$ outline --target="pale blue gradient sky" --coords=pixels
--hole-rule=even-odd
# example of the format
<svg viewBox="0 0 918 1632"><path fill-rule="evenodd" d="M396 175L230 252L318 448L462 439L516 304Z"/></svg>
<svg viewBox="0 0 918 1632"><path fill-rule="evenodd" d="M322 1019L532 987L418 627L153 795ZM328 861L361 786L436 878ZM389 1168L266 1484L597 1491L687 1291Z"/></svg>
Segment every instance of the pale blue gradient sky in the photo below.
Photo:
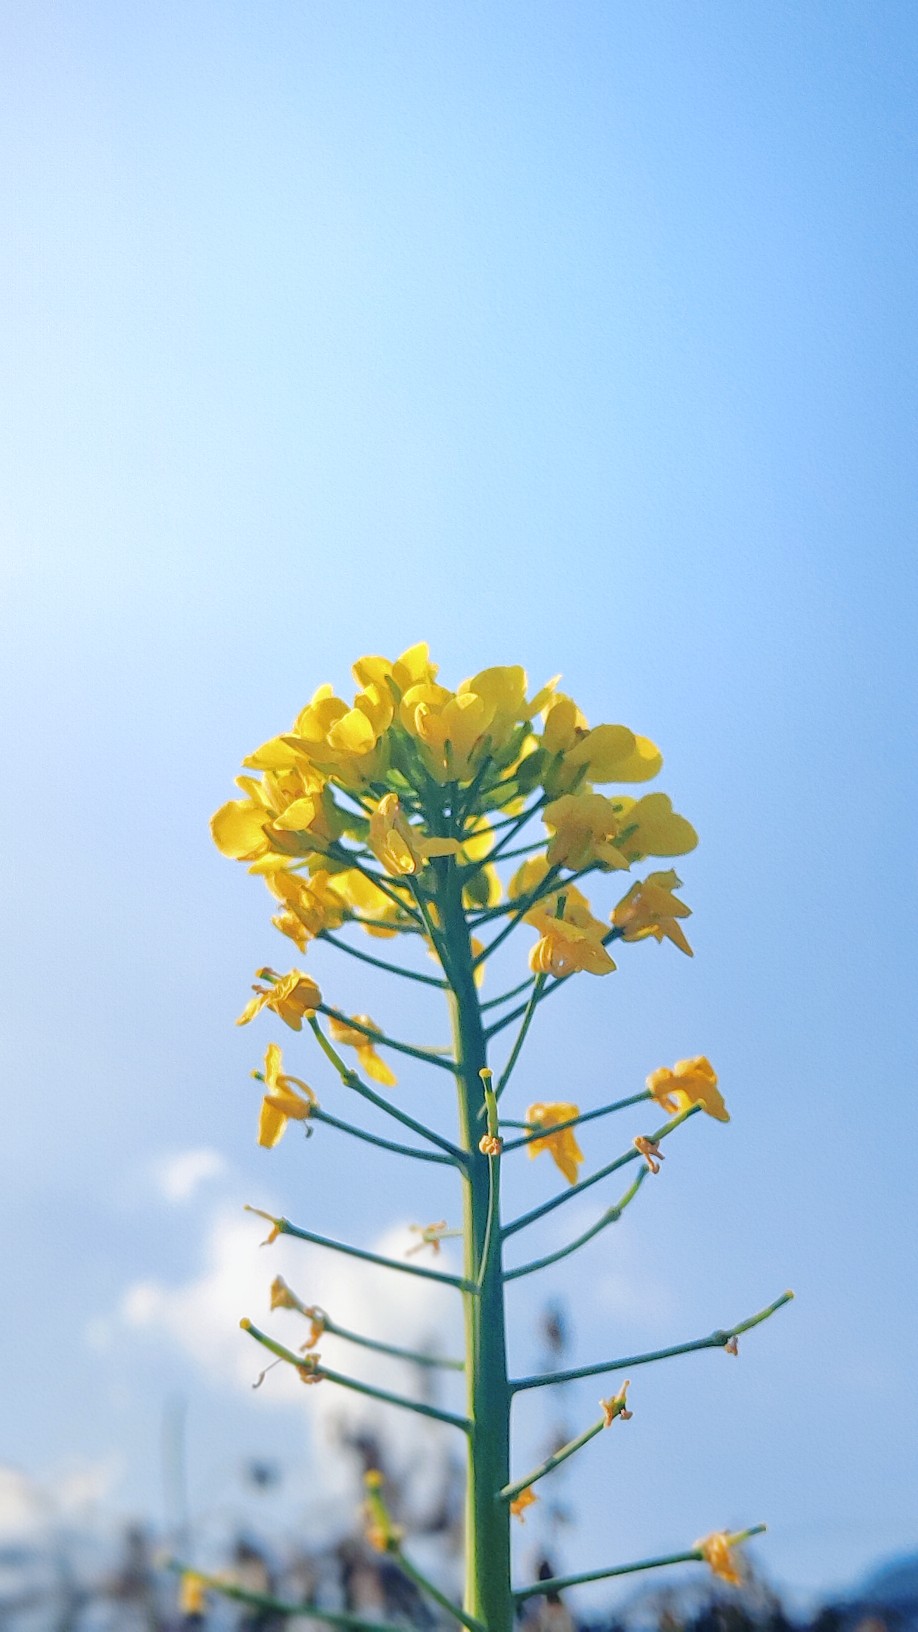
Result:
<svg viewBox="0 0 918 1632"><path fill-rule="evenodd" d="M76 1458L121 1457L112 1506L155 1504L162 1397L182 1388L193 1402L195 1487L205 1505L234 1444L285 1444L293 1412L242 1394L114 1313L134 1282L181 1286L199 1277L213 1208L270 1194L303 1219L369 1242L392 1218L392 1193L368 1188L363 1157L293 1144L270 1158L254 1149L251 1069L267 1041L231 1027L256 964L287 959L257 886L211 851L206 825L245 752L288 722L320 680L346 685L351 658L428 637L452 682L489 662L524 661L534 683L559 670L592 719L621 719L662 744L665 786L703 835L683 869L697 958L636 946L608 982L580 979L544 1022L519 1100L631 1090L655 1065L704 1050L715 1060L735 1119L728 1129L694 1124L630 1226L565 1280L579 1359L703 1333L795 1286L800 1301L745 1344L739 1367L710 1354L641 1377L640 1410L606 1461L589 1464L584 1534L564 1539L566 1568L679 1547L715 1526L769 1520L764 1566L803 1591L847 1582L875 1556L915 1545L914 756L915 9L890 3L412 4L13 3L5 11L2 102L5 631L6 1072L14 1113L7 1146L4 1302L11 1376L1 1403L3 1456L46 1477ZM220 1149L233 1168L181 1210L157 1195L149 1164L200 1146ZM380 1007L382 990L321 952L314 968L348 1007ZM441 1192L424 1172L413 1217L442 1216ZM551 1180L528 1163L519 1186L535 1197Z"/></svg>

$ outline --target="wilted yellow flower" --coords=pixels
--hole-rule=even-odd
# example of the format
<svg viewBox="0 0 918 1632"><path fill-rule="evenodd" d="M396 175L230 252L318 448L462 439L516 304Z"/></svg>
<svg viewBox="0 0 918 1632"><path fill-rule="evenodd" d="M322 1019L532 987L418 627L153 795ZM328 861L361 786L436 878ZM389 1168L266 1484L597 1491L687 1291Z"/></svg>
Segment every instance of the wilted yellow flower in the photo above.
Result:
<svg viewBox="0 0 918 1632"><path fill-rule="evenodd" d="M626 1380L617 1394L607 1399L601 1399L599 1403L603 1412L604 1427L609 1428L618 1416L624 1421L631 1420L633 1413L627 1406L627 1392L630 1386L630 1382Z"/></svg>
<svg viewBox="0 0 918 1632"><path fill-rule="evenodd" d="M694 1546L702 1555L715 1575L731 1584L738 1585L742 1584L742 1578L735 1555L732 1551L730 1537L726 1531L713 1533L695 1542Z"/></svg>
<svg viewBox="0 0 918 1632"><path fill-rule="evenodd" d="M662 1067L647 1077L646 1086L664 1111L672 1115L701 1100L705 1113L723 1122L728 1122L730 1117L717 1085L717 1076L709 1060L703 1056L678 1061L673 1069Z"/></svg>
<svg viewBox="0 0 918 1632"><path fill-rule="evenodd" d="M555 1124L566 1122L579 1115L579 1108L576 1104L565 1102L537 1102L529 1106L525 1119L528 1126L546 1129L544 1135L526 1141L529 1157L533 1158L547 1150L570 1184L577 1182L579 1167L585 1159L578 1145L573 1127L563 1128L555 1132L550 1131Z"/></svg>
<svg viewBox="0 0 918 1632"><path fill-rule="evenodd" d="M647 1136L639 1135L634 1138L633 1143L634 1148L644 1157L650 1172L655 1175L660 1172L660 1165L665 1158L660 1148L659 1142Z"/></svg>
<svg viewBox="0 0 918 1632"><path fill-rule="evenodd" d="M265 1148L274 1148L282 1138L289 1120L307 1120L317 1103L316 1095L309 1086L297 1078L283 1074L281 1049L275 1044L270 1044L266 1052L263 1077L267 1091L262 1101L257 1142Z"/></svg>
<svg viewBox="0 0 918 1632"><path fill-rule="evenodd" d="M329 1030L335 1042L355 1049L361 1066L366 1075L382 1085L391 1087L396 1085L397 1079L391 1069L379 1055L372 1040L356 1027L334 1017L329 1016ZM352 1018L358 1023L375 1031L380 1029L368 1015L357 1015Z"/></svg>
<svg viewBox="0 0 918 1632"><path fill-rule="evenodd" d="M666 937L688 956L693 956L692 950L677 919L691 916L691 909L671 892L682 885L674 869L650 873L644 881L635 883L612 912L612 924L622 930L622 939L631 943L652 935L659 943Z"/></svg>
<svg viewBox="0 0 918 1632"><path fill-rule="evenodd" d="M398 796L392 792L382 798L370 817L368 844L390 877L399 877L412 874L431 856L455 855L461 849L457 840L427 837L411 827L401 812Z"/></svg>
<svg viewBox="0 0 918 1632"><path fill-rule="evenodd" d="M670 798L662 793L651 793L637 800L619 796L611 800L618 816L619 826L617 846L631 864L649 855L664 857L682 855L694 849L698 842L697 833L689 822L673 810Z"/></svg>
<svg viewBox="0 0 918 1632"><path fill-rule="evenodd" d="M627 870L629 863L613 842L620 824L611 800L598 793L587 791L582 793L566 794L549 804L543 812L543 820L554 835L548 845L547 856L548 866L565 866L575 871L597 862L609 869Z"/></svg>
<svg viewBox="0 0 918 1632"><path fill-rule="evenodd" d="M270 1287L270 1307L272 1311L282 1308L303 1312L303 1305L281 1276L276 1276Z"/></svg>
<svg viewBox="0 0 918 1632"><path fill-rule="evenodd" d="M301 1030L304 1016L317 1010L322 1002L322 995L314 980L302 971L291 970L287 975L274 977L274 984L266 987L255 985L253 989L256 995L248 1004L236 1021L237 1025L247 1024L265 1007L269 1008L293 1030ZM262 976L274 975L274 971L262 970Z"/></svg>
<svg viewBox="0 0 918 1632"><path fill-rule="evenodd" d="M512 1515L519 1519L521 1523L525 1523L524 1514L526 1509L537 1502L538 1498L533 1491L531 1486L527 1486L509 1503L509 1510Z"/></svg>

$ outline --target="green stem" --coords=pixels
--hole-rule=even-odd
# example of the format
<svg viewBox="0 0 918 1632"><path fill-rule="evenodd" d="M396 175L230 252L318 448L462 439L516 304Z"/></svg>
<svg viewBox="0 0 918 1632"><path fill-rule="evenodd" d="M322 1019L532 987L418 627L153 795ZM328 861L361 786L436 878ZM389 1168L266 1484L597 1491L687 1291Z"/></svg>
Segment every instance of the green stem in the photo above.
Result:
<svg viewBox="0 0 918 1632"><path fill-rule="evenodd" d="M311 1018L309 1024L323 1051L338 1073L344 1085L356 1092L364 1099L440 1149L458 1166L464 1166L466 1161L465 1153L447 1139L399 1109L364 1083L357 1073L350 1069L319 1026L317 1020Z"/></svg>
<svg viewBox="0 0 918 1632"><path fill-rule="evenodd" d="M507 923L495 937L474 960L475 967L493 954L513 931L524 916L543 897L554 892L554 887L561 869L557 866L549 869L537 890L522 898L513 910Z"/></svg>
<svg viewBox="0 0 918 1632"><path fill-rule="evenodd" d="M564 1577L554 1577L534 1583L529 1587L515 1591L513 1597L518 1603L534 1595L554 1594L571 1587L589 1583L595 1581L666 1566L695 1561L704 1562L704 1555L698 1547L684 1552L652 1558L625 1565L611 1567ZM765 1532L767 1527L762 1523L727 1536L728 1546L735 1546L752 1537Z"/></svg>
<svg viewBox="0 0 918 1632"><path fill-rule="evenodd" d="M505 1487L499 1494L502 1501L511 1502L524 1490L543 1477L568 1458L599 1434L606 1425L604 1415L576 1438L566 1444L547 1458L535 1469L523 1478Z"/></svg>
<svg viewBox="0 0 918 1632"><path fill-rule="evenodd" d="M471 1632L489 1632L482 1623L450 1600L419 1570L405 1556L399 1547L391 1551L390 1556L394 1557L404 1574L443 1609Z"/></svg>
<svg viewBox="0 0 918 1632"><path fill-rule="evenodd" d="M486 1045L476 987L468 921L463 908L461 871L452 865L441 872L438 909L450 951L451 1002L461 1139L466 1156L463 1192L464 1277L475 1285L475 1295L464 1294L467 1408L471 1423L466 1488L466 1577L465 1610L493 1632L513 1632L513 1610L510 1588L509 1511L493 1497L509 1479L509 1431L510 1397L507 1375L501 1236L499 1210L499 1158L489 1158L479 1150L480 1125L478 1114L485 1096L481 1071L487 1067Z"/></svg>
<svg viewBox="0 0 918 1632"><path fill-rule="evenodd" d="M645 1101L653 1097L648 1089L634 1095L551 1125L549 1129L535 1127L531 1124L504 1123L504 1125L525 1127L530 1131L518 1138L507 1141L504 1146L504 1154L527 1145L540 1137L544 1137L546 1132L556 1133Z"/></svg>
<svg viewBox="0 0 918 1632"><path fill-rule="evenodd" d="M419 1150L378 1136L334 1116L315 1106L310 1113L309 1121L323 1123L363 1141L397 1154L429 1162L455 1166L455 1158L444 1153Z"/></svg>
<svg viewBox="0 0 918 1632"><path fill-rule="evenodd" d="M525 980L501 995L483 1002L480 1005L482 1012L500 1005L518 995L523 991L527 990L534 984L535 976L529 976Z"/></svg>
<svg viewBox="0 0 918 1632"><path fill-rule="evenodd" d="M467 1433L470 1425L467 1419L423 1402L418 1402L345 1375L320 1364L310 1366L303 1357L290 1350L247 1321L240 1322L245 1331L270 1352L317 1382L328 1381L348 1389L461 1429Z"/></svg>
<svg viewBox="0 0 918 1632"><path fill-rule="evenodd" d="M521 1005L515 1010L504 1016L489 1029L488 1034L489 1041L524 1012L526 1005ZM553 980L547 985L542 995L543 1001L562 987L572 977L564 976ZM623 930L615 928L602 938L602 946L608 946L613 940L621 938ZM572 879L565 882L573 882Z"/></svg>
<svg viewBox="0 0 918 1632"><path fill-rule="evenodd" d="M617 1204L607 1210L595 1224L585 1231L571 1243L541 1258L505 1272L504 1277L505 1281L516 1279L545 1268L571 1254L580 1248L610 1224L617 1222L624 1210L637 1193L650 1170L643 1167L630 1187Z"/></svg>
<svg viewBox="0 0 918 1632"><path fill-rule="evenodd" d="M417 1365L462 1371L465 1363L459 1359L443 1358L407 1349L364 1336L339 1325L323 1312L323 1330L355 1345L388 1355Z"/></svg>
<svg viewBox="0 0 918 1632"><path fill-rule="evenodd" d="M207 1589L218 1593L229 1600L278 1615L287 1616L301 1615L347 1632L404 1632L403 1627L373 1621L356 1615L319 1608L309 1601L294 1603L238 1586L179 1561L169 1560L168 1568L176 1573L191 1575Z"/></svg>
<svg viewBox="0 0 918 1632"><path fill-rule="evenodd" d="M340 951L371 966L416 982L443 990L445 983L436 977L396 966L383 959L377 958L352 946L327 930L321 932L319 938Z"/></svg>
<svg viewBox="0 0 918 1632"><path fill-rule="evenodd" d="M538 1003L545 976L540 974L535 980L534 987L525 1011L520 1028L509 1057L498 1083L495 1096L500 1099L507 1086L522 1049Z"/></svg>
<svg viewBox="0 0 918 1632"><path fill-rule="evenodd" d="M641 1154L636 1148L632 1148L601 1169L503 1227L504 1239L524 1228L607 1177L625 1165L640 1158ZM670 1134L690 1117L702 1109L701 1104L696 1102L679 1113L648 1137L653 1143L657 1143Z"/></svg>
<svg viewBox="0 0 918 1632"><path fill-rule="evenodd" d="M391 883L373 870L363 865L356 855L339 844L329 845L328 853L336 860L343 862L347 868L358 871L395 905L399 910L420 923L417 914L405 898L397 894Z"/></svg>
<svg viewBox="0 0 918 1632"><path fill-rule="evenodd" d="M366 1262L451 1286L465 1292L475 1292L475 1282L446 1272L434 1270L410 1263L388 1258L379 1254L328 1238L294 1225L284 1217L274 1221L279 1234L287 1235L338 1251Z"/></svg>
<svg viewBox="0 0 918 1632"><path fill-rule="evenodd" d="M794 1298L793 1292L787 1291L767 1307L732 1328L718 1330L706 1337L647 1353L617 1358L613 1360L567 1370L534 1375L510 1382L511 1391L517 1392L558 1382L563 1383L618 1370L624 1370L706 1348L724 1348L731 1340L761 1323Z"/></svg>

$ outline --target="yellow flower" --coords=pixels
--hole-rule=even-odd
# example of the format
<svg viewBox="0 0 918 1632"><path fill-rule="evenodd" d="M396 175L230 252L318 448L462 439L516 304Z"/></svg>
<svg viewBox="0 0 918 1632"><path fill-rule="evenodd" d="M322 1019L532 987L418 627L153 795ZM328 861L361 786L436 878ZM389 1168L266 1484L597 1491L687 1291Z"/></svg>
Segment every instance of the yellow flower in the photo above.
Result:
<svg viewBox="0 0 918 1632"><path fill-rule="evenodd" d="M180 1578L178 1609L183 1616L204 1616L207 1606L205 1581L193 1571L183 1571Z"/></svg>
<svg viewBox="0 0 918 1632"><path fill-rule="evenodd" d="M326 685L320 686L296 720L295 734L281 740L300 751L308 762L347 786L362 786L383 776L388 768L386 733L393 717L394 703L388 688L370 681L350 707Z"/></svg>
<svg viewBox="0 0 918 1632"><path fill-rule="evenodd" d="M620 795L610 801L618 817L619 827L617 847L626 857L629 864L643 859L649 855L664 857L682 855L694 849L698 842L698 836L691 824L673 810L671 801L666 794L652 793L635 800Z"/></svg>
<svg viewBox="0 0 918 1632"><path fill-rule="evenodd" d="M267 1091L262 1101L257 1142L265 1148L274 1148L282 1138L289 1120L307 1120L318 1102L313 1090L299 1079L282 1073L282 1054L277 1044L270 1044L266 1052L263 1077Z"/></svg>
<svg viewBox="0 0 918 1632"><path fill-rule="evenodd" d="M742 1576L734 1556L730 1536L726 1531L713 1533L695 1542L694 1546L701 1554L710 1567L714 1575L734 1585L742 1585Z"/></svg>
<svg viewBox="0 0 918 1632"><path fill-rule="evenodd" d="M607 926L591 918L586 926L571 921L566 906L564 918L558 918L547 907L539 905L525 915L525 921L540 931L540 938L530 952L529 966L537 974L552 975L559 979L579 970L599 975L614 971L616 965L602 943Z"/></svg>
<svg viewBox="0 0 918 1632"><path fill-rule="evenodd" d="M429 856L455 855L461 849L457 840L426 837L410 826L401 812L398 796L392 792L382 798L370 816L368 844L388 874L393 877L414 874Z"/></svg>
<svg viewBox="0 0 918 1632"><path fill-rule="evenodd" d="M402 695L414 684L435 681L439 666L430 663L428 645L423 641L408 649L393 663L382 657L370 656L359 659L351 669L359 686L367 688L373 685L391 691L392 686Z"/></svg>
<svg viewBox="0 0 918 1632"><path fill-rule="evenodd" d="M256 994L236 1021L237 1025L247 1024L265 1007L269 1008L293 1030L301 1030L304 1016L315 1012L322 1004L322 995L316 983L302 971L291 970L287 975L274 977L274 983L268 987L252 986ZM273 971L263 969L262 976L273 975Z"/></svg>
<svg viewBox="0 0 918 1632"><path fill-rule="evenodd" d="M707 1114L723 1122L728 1122L730 1117L717 1085L717 1076L709 1060L702 1055L694 1058L677 1061L673 1069L660 1068L647 1077L646 1084L652 1095L663 1110L672 1115L699 1101Z"/></svg>
<svg viewBox="0 0 918 1632"><path fill-rule="evenodd" d="M659 943L666 937L688 956L693 956L692 950L680 925L677 920L691 915L691 909L671 892L682 884L673 869L649 874L643 882L636 882L612 912L612 925L622 930L622 939L631 943L652 935Z"/></svg>
<svg viewBox="0 0 918 1632"><path fill-rule="evenodd" d="M511 1514L519 1519L521 1523L525 1522L524 1515L525 1509L536 1503L539 1499L533 1491L531 1486L527 1486L509 1503L509 1510Z"/></svg>
<svg viewBox="0 0 918 1632"><path fill-rule="evenodd" d="M579 1107L575 1104L566 1102L538 1103L529 1106L525 1120L530 1127L537 1127L546 1129L545 1135L527 1141L528 1154L532 1159L547 1150L569 1183L576 1183L580 1166L585 1158L578 1145L573 1127L563 1128L555 1132L551 1131L554 1125L566 1122L579 1115Z"/></svg>
<svg viewBox="0 0 918 1632"><path fill-rule="evenodd" d="M259 800L250 798L243 800L232 800L223 805L211 818L211 831L214 842L222 854L232 859L253 860L266 854L271 849L265 830L272 819L272 812Z"/></svg>
<svg viewBox="0 0 918 1632"><path fill-rule="evenodd" d="M356 1027L334 1017L329 1016L329 1030L335 1042L355 1049L361 1066L366 1075L382 1085L390 1087L397 1085L396 1076L378 1054L372 1040ZM357 1015L352 1018L361 1025L378 1032L379 1028L369 1015Z"/></svg>
<svg viewBox="0 0 918 1632"><path fill-rule="evenodd" d="M270 872L266 879L269 889L285 904L285 910L271 921L295 943L300 951L305 953L308 943L324 931L338 929L348 916L348 909L333 878L327 872L317 871L309 876L283 869Z"/></svg>
<svg viewBox="0 0 918 1632"><path fill-rule="evenodd" d="M591 791L574 794L567 794L549 804L543 812L543 820L554 835L548 844L547 859L549 866L565 866L575 871L596 862L609 869L627 870L628 862L613 842L618 832L619 823L612 801L600 794Z"/></svg>

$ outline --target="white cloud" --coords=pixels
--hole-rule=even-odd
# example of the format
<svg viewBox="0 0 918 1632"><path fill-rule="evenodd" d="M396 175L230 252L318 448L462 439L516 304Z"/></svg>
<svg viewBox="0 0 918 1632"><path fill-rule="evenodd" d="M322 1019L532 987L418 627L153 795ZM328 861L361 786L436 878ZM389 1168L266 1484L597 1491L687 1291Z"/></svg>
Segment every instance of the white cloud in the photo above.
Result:
<svg viewBox="0 0 918 1632"><path fill-rule="evenodd" d="M172 1203L179 1204L190 1201L201 1184L212 1178L222 1175L228 1169L225 1159L216 1149L205 1147L175 1153L161 1159L154 1164L153 1171L154 1180L161 1194Z"/></svg>

